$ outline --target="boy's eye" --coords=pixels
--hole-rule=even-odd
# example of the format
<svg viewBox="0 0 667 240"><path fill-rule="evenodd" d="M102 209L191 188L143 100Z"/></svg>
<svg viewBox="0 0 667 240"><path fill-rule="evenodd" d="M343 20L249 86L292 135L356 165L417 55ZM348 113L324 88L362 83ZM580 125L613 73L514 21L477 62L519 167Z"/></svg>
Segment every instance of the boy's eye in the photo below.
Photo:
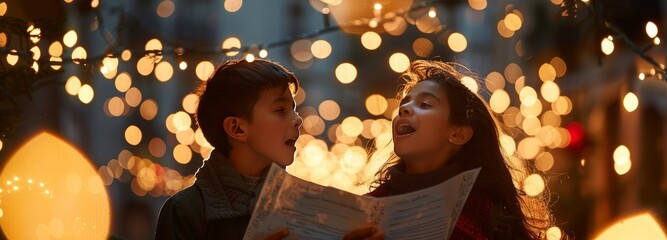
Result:
<svg viewBox="0 0 667 240"><path fill-rule="evenodd" d="M274 111L280 113L285 113L286 111L286 109L284 108L279 108Z"/></svg>
<svg viewBox="0 0 667 240"><path fill-rule="evenodd" d="M420 107L426 108L424 107L430 107L431 105L429 103L425 102L421 102L420 105Z"/></svg>

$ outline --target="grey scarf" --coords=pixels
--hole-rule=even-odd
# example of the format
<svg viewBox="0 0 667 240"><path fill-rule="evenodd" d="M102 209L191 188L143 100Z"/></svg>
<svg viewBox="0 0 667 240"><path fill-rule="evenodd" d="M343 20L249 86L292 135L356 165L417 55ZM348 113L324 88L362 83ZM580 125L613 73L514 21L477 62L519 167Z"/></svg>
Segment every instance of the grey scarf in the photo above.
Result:
<svg viewBox="0 0 667 240"><path fill-rule="evenodd" d="M211 220L238 217L252 213L263 184L265 177L251 177L243 175L234 169L231 164L230 160L220 153L214 150L211 154L210 158L204 161L203 166L197 171L195 184L201 189L205 204L206 219Z"/></svg>

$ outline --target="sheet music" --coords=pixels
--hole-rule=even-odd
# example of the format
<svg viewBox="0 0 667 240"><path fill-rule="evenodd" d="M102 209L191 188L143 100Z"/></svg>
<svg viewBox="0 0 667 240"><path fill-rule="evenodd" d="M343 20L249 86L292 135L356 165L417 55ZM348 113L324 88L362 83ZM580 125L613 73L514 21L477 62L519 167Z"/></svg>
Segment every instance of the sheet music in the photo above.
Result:
<svg viewBox="0 0 667 240"><path fill-rule="evenodd" d="M457 219L478 174L480 169L466 171L440 184L421 190L405 194L382 198L376 198L357 195L330 187L326 187L291 176L283 169L274 165L270 169L260 197L254 211L244 239L260 239L284 228L288 228L291 234L285 239L341 239L344 233L373 224L385 233L386 239L447 239L451 235Z"/></svg>

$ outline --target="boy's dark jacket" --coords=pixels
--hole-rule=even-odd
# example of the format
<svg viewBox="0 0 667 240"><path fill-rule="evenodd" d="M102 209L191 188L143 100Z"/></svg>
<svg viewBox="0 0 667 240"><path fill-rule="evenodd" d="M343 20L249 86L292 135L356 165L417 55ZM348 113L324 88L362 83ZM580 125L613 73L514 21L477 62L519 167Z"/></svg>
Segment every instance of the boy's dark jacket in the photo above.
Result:
<svg viewBox="0 0 667 240"><path fill-rule="evenodd" d="M214 150L196 174L196 180L193 185L175 194L164 203L159 216L155 239L242 239L251 216L258 195L265 177L258 178L244 176L234 170L226 157Z"/></svg>

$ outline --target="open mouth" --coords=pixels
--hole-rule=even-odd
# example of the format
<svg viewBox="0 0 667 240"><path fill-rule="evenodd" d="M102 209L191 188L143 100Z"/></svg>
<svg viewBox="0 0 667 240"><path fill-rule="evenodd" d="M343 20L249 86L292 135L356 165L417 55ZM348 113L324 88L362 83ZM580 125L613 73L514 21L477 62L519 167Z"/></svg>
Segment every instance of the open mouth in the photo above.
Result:
<svg viewBox="0 0 667 240"><path fill-rule="evenodd" d="M413 127L408 124L400 124L396 129L396 134L397 136L401 136L408 135L415 132L416 131Z"/></svg>
<svg viewBox="0 0 667 240"><path fill-rule="evenodd" d="M286 139L285 143L287 146L295 148L295 145L298 138L292 138L287 140Z"/></svg>

